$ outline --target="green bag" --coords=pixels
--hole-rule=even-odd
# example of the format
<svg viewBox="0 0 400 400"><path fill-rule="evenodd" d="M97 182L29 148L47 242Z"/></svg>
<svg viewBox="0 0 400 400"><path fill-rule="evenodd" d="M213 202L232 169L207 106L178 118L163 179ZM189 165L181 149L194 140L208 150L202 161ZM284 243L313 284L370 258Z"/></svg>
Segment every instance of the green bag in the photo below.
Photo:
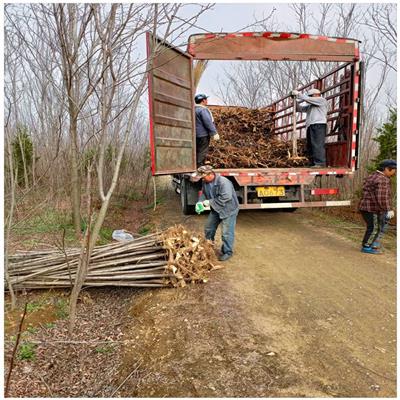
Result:
<svg viewBox="0 0 400 400"><path fill-rule="evenodd" d="M195 209L196 213L200 214L201 213L205 211L205 208L202 202L197 202L195 206Z"/></svg>

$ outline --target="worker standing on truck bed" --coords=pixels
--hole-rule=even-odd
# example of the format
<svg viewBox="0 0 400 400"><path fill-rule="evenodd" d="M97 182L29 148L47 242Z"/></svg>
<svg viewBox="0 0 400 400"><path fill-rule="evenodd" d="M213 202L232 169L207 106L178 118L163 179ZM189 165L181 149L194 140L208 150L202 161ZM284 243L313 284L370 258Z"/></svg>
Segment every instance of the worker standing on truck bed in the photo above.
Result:
<svg viewBox="0 0 400 400"><path fill-rule="evenodd" d="M378 170L369 176L365 181L363 187L363 194L359 206L361 214L367 225L366 231L362 241L362 247L360 251L371 254L380 254L380 241L386 229L388 220L394 217L394 212L391 203L391 187L390 178L396 174L397 164L395 160L384 160L378 165ZM375 231L372 241L369 240Z"/></svg>
<svg viewBox="0 0 400 400"><path fill-rule="evenodd" d="M309 91L307 95L300 94L297 90L293 90L291 94L296 98L296 110L302 112L306 113L306 130L307 153L313 168L326 167L325 140L327 129L327 119L328 103L326 99L322 97L319 89L314 88ZM300 105L299 102L305 102L305 105Z"/></svg>
<svg viewBox="0 0 400 400"><path fill-rule="evenodd" d="M205 227L205 238L214 242L217 229L221 223L221 231L222 243L221 252L218 258L221 261L227 261L233 254L233 249L236 221L239 210L239 204L235 190L231 181L225 177L221 176L215 172L211 166L207 165L198 168L193 177L202 178L202 194L196 206L197 213L204 211L204 207L210 207L210 212Z"/></svg>
<svg viewBox="0 0 400 400"><path fill-rule="evenodd" d="M215 140L219 140L219 135L215 126L213 117L211 111L207 107L208 101L208 97L204 94L196 94L195 99L196 106L195 107L196 129L196 159L197 167L202 166L207 155L209 147L210 137Z"/></svg>

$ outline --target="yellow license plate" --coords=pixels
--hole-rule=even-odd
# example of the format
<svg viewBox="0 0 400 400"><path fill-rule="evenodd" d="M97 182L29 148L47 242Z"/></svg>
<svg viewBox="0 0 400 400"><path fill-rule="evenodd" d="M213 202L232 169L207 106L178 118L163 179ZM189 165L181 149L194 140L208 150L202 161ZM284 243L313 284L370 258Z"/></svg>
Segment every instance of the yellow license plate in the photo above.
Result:
<svg viewBox="0 0 400 400"><path fill-rule="evenodd" d="M257 195L259 197L280 197L285 196L285 190L284 186L269 186L265 187L256 187Z"/></svg>

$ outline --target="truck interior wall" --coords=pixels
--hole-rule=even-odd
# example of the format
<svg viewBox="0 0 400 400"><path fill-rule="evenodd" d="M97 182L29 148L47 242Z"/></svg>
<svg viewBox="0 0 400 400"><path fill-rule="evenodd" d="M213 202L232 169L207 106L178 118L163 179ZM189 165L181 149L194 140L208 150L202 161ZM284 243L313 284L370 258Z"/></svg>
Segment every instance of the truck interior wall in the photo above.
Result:
<svg viewBox="0 0 400 400"><path fill-rule="evenodd" d="M221 134L223 140L219 143L211 143L209 158L210 163L218 168L298 168L306 166L308 162L305 152L306 142L306 136L305 113L293 112L294 99L289 95L262 109L249 109L244 107L222 106L211 106L215 119L217 129ZM331 167L350 168L351 164L352 132L354 100L353 96L354 68L354 63L346 63L336 68L327 74L301 87L301 92L306 94L311 87L320 89L323 97L327 99L329 109L327 119L326 153L327 165ZM295 117L296 127L297 147L300 158L293 157L292 142Z"/></svg>
<svg viewBox="0 0 400 400"><path fill-rule="evenodd" d="M326 139L326 148L327 164L333 167L350 167L352 132L354 97L353 98L354 89L353 85L354 79L354 63L347 63L339 66L327 74L301 87L300 91L305 93L312 88L317 88L322 91L322 96L328 100L329 109L328 114L328 131ZM293 102L291 96L287 96L268 106L268 108L273 108L275 112L274 117L274 125L272 133L284 141L291 139L293 123ZM304 140L306 137L305 114L296 113L297 137Z"/></svg>

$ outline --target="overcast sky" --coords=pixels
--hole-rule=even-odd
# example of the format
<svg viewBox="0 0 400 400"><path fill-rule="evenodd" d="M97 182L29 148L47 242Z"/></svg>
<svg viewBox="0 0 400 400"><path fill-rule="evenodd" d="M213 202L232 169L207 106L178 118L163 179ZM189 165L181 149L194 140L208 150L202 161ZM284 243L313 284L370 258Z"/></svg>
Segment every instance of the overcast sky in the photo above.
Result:
<svg viewBox="0 0 400 400"><path fill-rule="evenodd" d="M299 32L294 11L289 3L223 3L219 2L210 10L200 17L195 27L192 28L187 35L194 33L217 32L225 32L246 31L246 27L268 16L273 11L273 22L271 27L271 31L280 31ZM211 96L210 103L217 104L222 103L217 96L217 88L216 81L221 78L223 71L223 66L227 66L230 62L211 61L208 66L201 80L198 88L198 92L204 92ZM312 15L309 15L310 22L319 15L320 3L314 3L309 5ZM388 80L388 86L395 87L397 78L393 72ZM356 6L365 11L372 5L368 3L360 4ZM331 20L326 23L335 24L335 15L331 15ZM360 27L361 32L369 33L364 27ZM261 30L252 27L248 31ZM317 33L312 30L304 33ZM362 39L362 37L353 37L356 39ZM186 12L190 13L189 8ZM371 76L368 81L371 82Z"/></svg>

